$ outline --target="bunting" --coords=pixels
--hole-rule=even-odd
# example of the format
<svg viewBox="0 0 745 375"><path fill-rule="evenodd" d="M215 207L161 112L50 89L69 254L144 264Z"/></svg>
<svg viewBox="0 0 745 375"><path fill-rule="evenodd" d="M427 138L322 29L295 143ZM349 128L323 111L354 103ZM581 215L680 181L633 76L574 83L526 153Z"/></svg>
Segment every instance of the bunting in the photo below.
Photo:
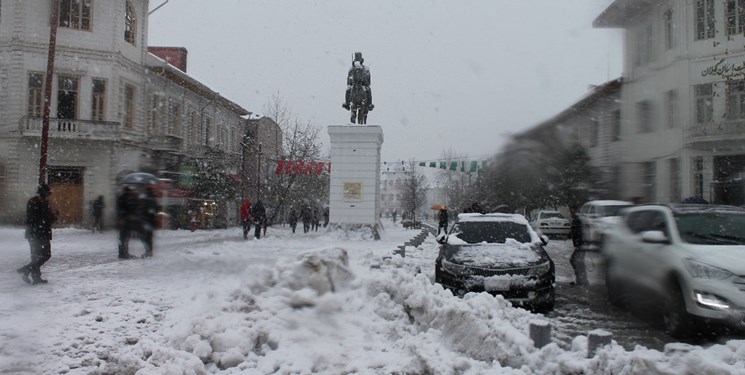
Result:
<svg viewBox="0 0 745 375"><path fill-rule="evenodd" d="M277 165L275 169L275 173L278 174L294 175L305 174L307 175L314 174L330 173L331 169L331 162L304 161L278 160Z"/></svg>
<svg viewBox="0 0 745 375"><path fill-rule="evenodd" d="M469 173L474 173L487 167L487 160L482 160L480 161L474 160L470 161L421 161L417 164L422 167L436 168L454 171L457 171Z"/></svg>

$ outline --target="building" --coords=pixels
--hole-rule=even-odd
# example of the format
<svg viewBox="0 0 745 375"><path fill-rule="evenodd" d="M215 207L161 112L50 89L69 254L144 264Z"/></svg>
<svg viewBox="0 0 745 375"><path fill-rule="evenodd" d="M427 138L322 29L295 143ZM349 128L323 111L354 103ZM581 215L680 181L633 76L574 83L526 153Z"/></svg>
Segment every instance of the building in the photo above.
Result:
<svg viewBox="0 0 745 375"><path fill-rule="evenodd" d="M119 192L118 179L132 171L167 172L172 176L187 175L208 148L218 148L235 160L233 174L240 174L241 141L250 112L186 74L186 50L182 48L154 47L150 52L147 44L148 0L90 1L59 0L55 1L7 1L0 3L0 222L19 223L25 214L25 202L34 193L38 178L43 109L52 4L58 4L59 17L51 92L48 167L46 179L54 191L52 204L60 213L61 224L78 225L88 221L87 203L102 194L105 199L105 224L113 223L116 196Z"/></svg>
<svg viewBox="0 0 745 375"><path fill-rule="evenodd" d="M650 202L677 202L686 197L699 196L711 201L744 205L742 189L737 195L731 187L741 186L745 174L745 4L738 0L696 0L684 1L616 0L595 19L594 28L621 28L624 33L624 69L621 95L620 168L622 196L639 196Z"/></svg>

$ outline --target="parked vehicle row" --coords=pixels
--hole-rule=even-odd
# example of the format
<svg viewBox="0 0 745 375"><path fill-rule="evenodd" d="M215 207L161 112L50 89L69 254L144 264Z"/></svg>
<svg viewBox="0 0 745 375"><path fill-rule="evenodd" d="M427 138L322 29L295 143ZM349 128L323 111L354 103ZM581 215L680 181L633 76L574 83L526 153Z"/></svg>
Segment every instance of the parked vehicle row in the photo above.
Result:
<svg viewBox="0 0 745 375"><path fill-rule="evenodd" d="M553 210L542 210L535 214L530 220L530 224L533 229L539 233L547 236L568 237L571 229L571 223L561 212Z"/></svg>

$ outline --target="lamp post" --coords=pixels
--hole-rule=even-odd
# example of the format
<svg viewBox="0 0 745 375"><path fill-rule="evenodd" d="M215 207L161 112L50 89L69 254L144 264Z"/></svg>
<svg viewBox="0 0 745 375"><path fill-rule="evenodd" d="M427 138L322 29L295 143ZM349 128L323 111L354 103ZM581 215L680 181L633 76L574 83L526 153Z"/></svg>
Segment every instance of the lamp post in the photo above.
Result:
<svg viewBox="0 0 745 375"><path fill-rule="evenodd" d="M262 147L262 143L258 141L257 145L258 149L257 164L257 168L256 189L256 197L258 201L260 199L260 195L261 173L261 167Z"/></svg>
<svg viewBox="0 0 745 375"><path fill-rule="evenodd" d="M45 183L47 166L48 150L49 125L50 117L50 107L55 57L57 28L59 21L59 5L57 1L51 1L51 22L46 75L45 79L44 104L42 122L42 129L40 151L39 172L39 176L38 180L39 184Z"/></svg>

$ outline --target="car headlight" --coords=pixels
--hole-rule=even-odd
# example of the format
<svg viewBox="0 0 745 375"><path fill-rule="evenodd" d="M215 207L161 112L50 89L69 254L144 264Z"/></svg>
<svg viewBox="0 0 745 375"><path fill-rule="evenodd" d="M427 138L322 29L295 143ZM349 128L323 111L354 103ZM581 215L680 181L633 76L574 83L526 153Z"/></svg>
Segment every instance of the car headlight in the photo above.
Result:
<svg viewBox="0 0 745 375"><path fill-rule="evenodd" d="M695 278L699 278L719 280L724 280L729 278L733 276L732 273L724 269L691 259L685 259L684 263L689 273Z"/></svg>
<svg viewBox="0 0 745 375"><path fill-rule="evenodd" d="M550 268L550 264L549 262L545 262L545 263L530 268L527 272L529 276L541 276L549 272Z"/></svg>

